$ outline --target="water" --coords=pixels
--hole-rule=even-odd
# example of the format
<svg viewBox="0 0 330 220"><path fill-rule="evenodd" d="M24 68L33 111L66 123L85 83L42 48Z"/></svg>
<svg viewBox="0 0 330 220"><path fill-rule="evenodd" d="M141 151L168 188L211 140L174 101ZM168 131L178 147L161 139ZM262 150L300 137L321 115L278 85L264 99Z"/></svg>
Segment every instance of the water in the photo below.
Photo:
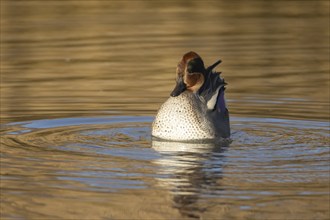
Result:
<svg viewBox="0 0 330 220"><path fill-rule="evenodd" d="M329 1L323 1L188 1L6 1L1 2L1 210L1 219L238 219L329 219L330 194L329 105ZM150 134L152 121L161 103L165 101L174 86L175 66L185 52L195 50L203 57L206 64L210 64L220 58L224 61L219 68L228 83L226 95L231 116L232 142L212 144L191 144L152 141Z"/></svg>

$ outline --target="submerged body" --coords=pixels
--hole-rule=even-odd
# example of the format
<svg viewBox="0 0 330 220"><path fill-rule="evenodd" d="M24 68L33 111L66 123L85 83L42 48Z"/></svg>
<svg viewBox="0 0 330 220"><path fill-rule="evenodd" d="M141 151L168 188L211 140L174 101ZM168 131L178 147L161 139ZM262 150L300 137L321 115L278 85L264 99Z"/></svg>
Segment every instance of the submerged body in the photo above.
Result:
<svg viewBox="0 0 330 220"><path fill-rule="evenodd" d="M224 94L224 87L226 83L220 78L219 73L211 71L220 61L205 70L203 62L199 56L193 52L186 53L177 67L177 85L166 102L161 106L153 123L152 128L152 136L165 140L180 141L210 140L230 137L229 114L225 105Z"/></svg>

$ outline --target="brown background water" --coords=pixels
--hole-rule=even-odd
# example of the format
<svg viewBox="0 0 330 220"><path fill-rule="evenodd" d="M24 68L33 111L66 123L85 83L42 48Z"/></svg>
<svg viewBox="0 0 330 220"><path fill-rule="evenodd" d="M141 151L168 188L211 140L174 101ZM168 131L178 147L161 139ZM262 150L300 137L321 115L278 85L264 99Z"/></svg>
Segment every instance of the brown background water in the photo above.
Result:
<svg viewBox="0 0 330 220"><path fill-rule="evenodd" d="M184 218L223 219L234 218L269 219L329 219L329 83L329 2L321 0L281 1L244 0L224 1L37 1L2 0L1 6L1 218L56 219L171 219ZM197 51L208 65L220 58L223 62L219 68L228 83L226 96L232 118L233 142L228 146L191 145L176 143L157 143L150 140L150 124L161 103L165 101L174 85L175 68L182 55L189 50Z"/></svg>

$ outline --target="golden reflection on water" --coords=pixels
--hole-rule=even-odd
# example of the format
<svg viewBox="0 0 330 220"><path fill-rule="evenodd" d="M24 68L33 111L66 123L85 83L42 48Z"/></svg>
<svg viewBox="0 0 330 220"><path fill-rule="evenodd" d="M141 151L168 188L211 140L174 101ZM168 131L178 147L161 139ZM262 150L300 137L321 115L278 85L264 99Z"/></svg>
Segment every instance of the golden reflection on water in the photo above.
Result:
<svg viewBox="0 0 330 220"><path fill-rule="evenodd" d="M108 1L34 1L3 0L1 4L1 133L1 218L41 218L90 219L94 218L183 219L199 218L228 219L266 219L271 217L278 219L326 219L329 215L328 151L329 139L327 127L329 113L329 2L320 0L292 1ZM181 145L176 143L176 151L168 152L166 145L148 141L150 120L144 120L133 126L133 118L138 115L154 116L161 103L167 98L174 85L175 68L182 55L189 50L197 51L208 65L219 59L224 61L218 69L229 84L226 93L231 116L241 116L233 121L233 143L230 147ZM103 115L124 115L133 117L123 121L121 125L112 125L114 119L96 118ZM6 124L37 119L47 119L24 124ZM299 121L280 121L287 118L300 119ZM307 120L318 120L320 124L313 124ZM268 121L257 121L264 116Z"/></svg>
<svg viewBox="0 0 330 220"><path fill-rule="evenodd" d="M205 63L209 64L220 58L224 61L218 68L229 83L227 97L232 115L320 119L327 119L329 110L329 38L328 1L322 1L248 1L188 2L114 1L66 1L36 2L32 1L2 1L1 36L1 117L3 122L36 119L88 115L154 115L159 106L169 94L173 86L176 65L183 53L194 49L204 58Z"/></svg>

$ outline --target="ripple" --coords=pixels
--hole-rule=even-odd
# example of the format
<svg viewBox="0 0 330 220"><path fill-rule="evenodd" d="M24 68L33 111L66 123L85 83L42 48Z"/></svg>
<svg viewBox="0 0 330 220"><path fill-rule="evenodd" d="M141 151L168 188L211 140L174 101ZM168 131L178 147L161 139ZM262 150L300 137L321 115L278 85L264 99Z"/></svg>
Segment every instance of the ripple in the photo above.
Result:
<svg viewBox="0 0 330 220"><path fill-rule="evenodd" d="M323 205L328 199L329 159L329 127L327 122L278 119L270 118L250 118L232 117L232 142L216 143L184 143L152 141L150 134L152 117L96 117L92 118L67 118L47 120L40 120L6 124L2 126L1 135L1 166L3 190L10 202L14 195L19 196L22 201L31 197L38 197L40 189L51 197L55 197L63 191L73 194L72 202L86 193L92 194L90 198L105 200L99 193L113 197L121 198L138 193L153 200L158 199L152 195L172 195L173 206L179 209L184 208L184 212L191 213L202 212L213 207L207 204L231 204L239 209L248 211L257 207L268 207L270 203L276 202L299 201L305 206L311 197ZM199 208L194 205L187 208L187 204L198 204Z"/></svg>
<svg viewBox="0 0 330 220"><path fill-rule="evenodd" d="M105 149L110 147L120 147L132 143L143 145L144 144L148 144L148 140L150 140L149 118L145 117L138 118L136 117L114 117L110 118L70 118L46 120L40 120L28 122L16 123L12 123L5 126L5 131L2 132L4 136L4 140L15 142L21 146L21 147L26 146L37 148L40 150L44 150L55 149L63 151L72 151L82 153L87 153L91 156L91 153L102 154L107 155L106 151L101 151L101 149Z"/></svg>

